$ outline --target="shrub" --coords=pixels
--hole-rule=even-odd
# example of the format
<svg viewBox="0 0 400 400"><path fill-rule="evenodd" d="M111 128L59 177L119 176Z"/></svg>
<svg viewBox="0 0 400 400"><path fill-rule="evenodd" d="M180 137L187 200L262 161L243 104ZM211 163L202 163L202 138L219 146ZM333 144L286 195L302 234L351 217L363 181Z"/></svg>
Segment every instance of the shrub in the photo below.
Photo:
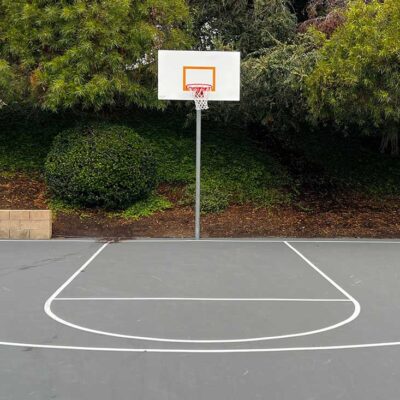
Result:
<svg viewBox="0 0 400 400"><path fill-rule="evenodd" d="M68 203L92 207L96 206L108 209L120 209L128 207L133 203L148 196L154 188L157 180L156 175L156 163L152 152L146 141L128 127L113 125L95 125L90 127L69 129L60 133L55 139L51 150L48 155L45 165L45 174L47 183L53 196Z"/></svg>

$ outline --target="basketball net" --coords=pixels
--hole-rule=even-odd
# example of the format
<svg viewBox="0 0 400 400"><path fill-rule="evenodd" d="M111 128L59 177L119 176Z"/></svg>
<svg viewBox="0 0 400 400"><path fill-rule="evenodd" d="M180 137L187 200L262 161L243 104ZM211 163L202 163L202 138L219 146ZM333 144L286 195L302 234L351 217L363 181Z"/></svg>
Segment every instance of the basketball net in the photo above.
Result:
<svg viewBox="0 0 400 400"><path fill-rule="evenodd" d="M187 87L191 92L193 96L193 99L195 103L196 110L206 110L209 108L208 105L208 99L210 91L211 91L212 85L204 84L188 84Z"/></svg>

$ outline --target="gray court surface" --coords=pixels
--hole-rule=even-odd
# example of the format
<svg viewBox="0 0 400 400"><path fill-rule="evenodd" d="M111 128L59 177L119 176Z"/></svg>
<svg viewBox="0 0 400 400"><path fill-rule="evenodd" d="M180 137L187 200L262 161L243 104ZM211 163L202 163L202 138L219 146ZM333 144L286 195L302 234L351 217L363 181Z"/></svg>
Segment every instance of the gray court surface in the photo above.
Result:
<svg viewBox="0 0 400 400"><path fill-rule="evenodd" d="M56 240L52 241L0 241L0 400L40 399L89 400L131 399L146 400L239 400L398 399L400 392L400 241L314 240L146 240L109 243L86 240Z"/></svg>

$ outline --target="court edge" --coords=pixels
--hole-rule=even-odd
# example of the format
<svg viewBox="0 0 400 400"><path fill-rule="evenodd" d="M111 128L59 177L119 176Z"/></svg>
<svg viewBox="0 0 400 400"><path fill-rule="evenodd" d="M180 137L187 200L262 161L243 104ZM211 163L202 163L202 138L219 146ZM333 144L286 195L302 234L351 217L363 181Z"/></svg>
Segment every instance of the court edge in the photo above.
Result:
<svg viewBox="0 0 400 400"><path fill-rule="evenodd" d="M296 243L325 243L348 244L348 243L355 244L400 244L400 239L393 240L381 239L352 239L354 240L346 239L339 239L335 240L329 239L298 239L294 238L278 239L256 239L252 238L246 239L233 239L229 238L223 239L202 239L198 240L194 239L178 239L170 238L150 239L145 238L141 239L132 239L108 241L110 243L147 243L174 242L178 243L183 242L210 242L255 243L283 243L287 242ZM90 243L103 243L107 241L93 238L89 239L59 239L55 238L47 240L9 239L0 239L0 242L9 243L15 242L24 243L71 243L75 242Z"/></svg>

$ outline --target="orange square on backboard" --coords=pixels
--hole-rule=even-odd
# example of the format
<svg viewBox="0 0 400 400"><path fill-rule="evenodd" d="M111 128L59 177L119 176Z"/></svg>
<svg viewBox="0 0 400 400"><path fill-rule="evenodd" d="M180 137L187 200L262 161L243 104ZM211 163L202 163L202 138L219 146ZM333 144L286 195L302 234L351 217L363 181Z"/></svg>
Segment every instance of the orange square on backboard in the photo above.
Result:
<svg viewBox="0 0 400 400"><path fill-rule="evenodd" d="M191 83L204 84L211 84L212 86L211 91L215 93L216 87L216 67L210 66L183 66L183 91L189 91L187 85ZM191 71L195 72L195 71L208 73L207 72L211 73L211 81L197 82L192 82L188 81L188 75Z"/></svg>

